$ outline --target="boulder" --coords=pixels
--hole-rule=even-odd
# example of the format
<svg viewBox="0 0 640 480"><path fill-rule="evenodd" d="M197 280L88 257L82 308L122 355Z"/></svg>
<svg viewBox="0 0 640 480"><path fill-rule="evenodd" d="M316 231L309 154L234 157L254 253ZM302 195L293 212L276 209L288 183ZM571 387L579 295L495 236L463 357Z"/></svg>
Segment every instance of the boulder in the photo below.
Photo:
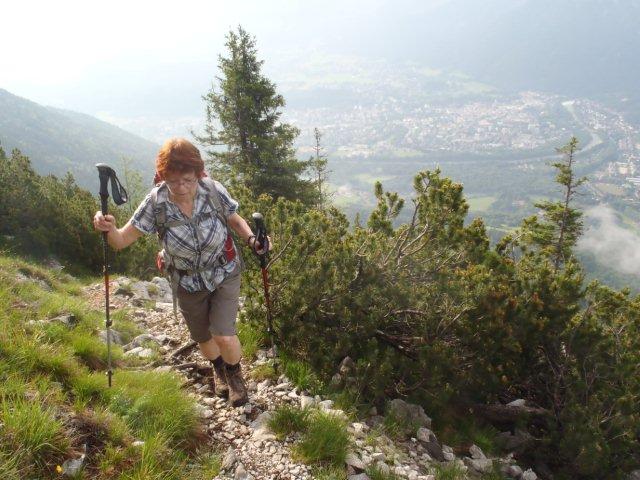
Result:
<svg viewBox="0 0 640 480"><path fill-rule="evenodd" d="M516 429L515 433L507 432L501 432L497 438L500 447L505 450L520 453L528 449L535 441L534 437L524 430Z"/></svg>
<svg viewBox="0 0 640 480"><path fill-rule="evenodd" d="M370 477L365 473L361 473L354 475L350 475L348 476L348 480L370 480Z"/></svg>
<svg viewBox="0 0 640 480"><path fill-rule="evenodd" d="M427 451L430 456L437 460L441 462L446 461L446 458L443 451L442 447L437 440L436 436L432 431L424 427L418 429L416 435L417 439L418 439Z"/></svg>
<svg viewBox="0 0 640 480"><path fill-rule="evenodd" d="M334 402L331 400L325 400L318 403L318 404L321 409L325 411L332 409Z"/></svg>
<svg viewBox="0 0 640 480"><path fill-rule="evenodd" d="M141 347L147 342L154 342L160 345L163 343L162 340L150 334L147 333L136 336L133 340L123 347L123 350L127 351L133 349L137 347Z"/></svg>
<svg viewBox="0 0 640 480"><path fill-rule="evenodd" d="M77 477L80 473L83 468L85 463L86 455L82 454L79 458L66 460L62 465L62 473L69 477Z"/></svg>
<svg viewBox="0 0 640 480"><path fill-rule="evenodd" d="M303 409L312 407L315 403L315 399L312 397L306 395L302 395L301 397L300 395L300 407Z"/></svg>
<svg viewBox="0 0 640 480"><path fill-rule="evenodd" d="M268 423L273 413L269 411L265 411L259 415L249 426L253 429L252 438L255 441L274 440L275 436L269 431Z"/></svg>
<svg viewBox="0 0 640 480"><path fill-rule="evenodd" d="M360 472L366 470L366 466L362 461L356 454L352 453L348 453L345 459L346 466L347 465L352 467L357 471L355 472Z"/></svg>
<svg viewBox="0 0 640 480"><path fill-rule="evenodd" d="M407 424L422 427L431 428L432 420L426 414L423 408L419 405L408 403L400 399L391 400L388 405L387 414L397 418Z"/></svg>
<svg viewBox="0 0 640 480"><path fill-rule="evenodd" d="M74 314L65 314L56 317L49 320L49 322L54 323L54 322L63 324L67 327L72 328L80 322Z"/></svg>
<svg viewBox="0 0 640 480"><path fill-rule="evenodd" d="M355 364L352 359L348 356L341 361L341 362L339 366L339 373L346 376L347 375L355 369Z"/></svg>
<svg viewBox="0 0 640 480"><path fill-rule="evenodd" d="M475 471L482 474L491 472L493 468L493 463L491 459L483 458L485 459L475 459L467 457L464 457L463 461L466 466Z"/></svg>
<svg viewBox="0 0 640 480"><path fill-rule="evenodd" d="M236 456L233 447L229 447L223 459L222 464L221 466L222 470L230 470L236 462Z"/></svg>
<svg viewBox="0 0 640 480"><path fill-rule="evenodd" d="M523 473L523 470L517 465L506 465L501 468L502 473L511 478L516 479L520 479Z"/></svg>
<svg viewBox="0 0 640 480"><path fill-rule="evenodd" d="M109 336L112 343L119 345L123 345L122 335L117 331L112 328L109 331ZM98 332L98 336L103 343L107 343L107 330L102 330Z"/></svg>
<svg viewBox="0 0 640 480"><path fill-rule="evenodd" d="M483 452L478 446L474 444L469 448L469 452L471 456L472 459L485 459L487 458L485 454Z"/></svg>

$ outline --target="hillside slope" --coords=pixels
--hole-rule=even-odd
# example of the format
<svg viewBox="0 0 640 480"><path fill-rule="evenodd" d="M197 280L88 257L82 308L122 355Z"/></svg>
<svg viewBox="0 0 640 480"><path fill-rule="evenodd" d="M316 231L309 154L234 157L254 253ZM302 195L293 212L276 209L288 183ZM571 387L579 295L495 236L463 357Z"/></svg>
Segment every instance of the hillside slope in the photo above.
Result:
<svg viewBox="0 0 640 480"><path fill-rule="evenodd" d="M41 174L53 174L63 176L69 171L73 173L78 184L93 191L97 190L98 184L94 164L101 162L108 163L116 167L121 166L123 158L130 159L132 167L142 172L145 177L152 178L153 162L159 146L151 142L91 116L76 112L43 106L0 89L0 141L7 154L15 147L30 157L36 171Z"/></svg>

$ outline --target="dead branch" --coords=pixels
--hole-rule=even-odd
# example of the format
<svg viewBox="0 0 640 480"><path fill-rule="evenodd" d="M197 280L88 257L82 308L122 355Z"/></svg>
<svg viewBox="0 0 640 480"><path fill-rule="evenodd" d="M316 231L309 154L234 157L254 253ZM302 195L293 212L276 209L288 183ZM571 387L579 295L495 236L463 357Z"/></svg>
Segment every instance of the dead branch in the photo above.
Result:
<svg viewBox="0 0 640 480"><path fill-rule="evenodd" d="M391 336L380 330L376 330L375 333L376 338L377 338L390 346L395 349L402 354L412 360L417 361L417 356L406 347L398 342L395 338Z"/></svg>
<svg viewBox="0 0 640 480"><path fill-rule="evenodd" d="M188 363L184 363L174 366L173 368L180 370L191 369L195 369L200 368L197 362L186 362Z"/></svg>
<svg viewBox="0 0 640 480"><path fill-rule="evenodd" d="M170 356L171 358L175 358L183 354L187 354L190 353L191 349L195 348L197 344L198 343L194 341L190 341L173 352Z"/></svg>

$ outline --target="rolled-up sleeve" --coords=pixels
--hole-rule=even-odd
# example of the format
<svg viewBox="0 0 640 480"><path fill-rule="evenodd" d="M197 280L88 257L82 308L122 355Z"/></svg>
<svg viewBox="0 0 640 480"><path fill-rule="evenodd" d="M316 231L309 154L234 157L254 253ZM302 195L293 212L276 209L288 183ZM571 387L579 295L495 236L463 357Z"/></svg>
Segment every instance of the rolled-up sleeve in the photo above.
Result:
<svg viewBox="0 0 640 480"><path fill-rule="evenodd" d="M150 192L140 204L134 213L130 220L131 224L140 231L145 234L156 233L155 215L153 209L152 196Z"/></svg>
<svg viewBox="0 0 640 480"><path fill-rule="evenodd" d="M237 212L239 205L237 201L231 197L226 188L219 182L215 180L215 185L220 197L221 203L225 217L228 217L233 214Z"/></svg>

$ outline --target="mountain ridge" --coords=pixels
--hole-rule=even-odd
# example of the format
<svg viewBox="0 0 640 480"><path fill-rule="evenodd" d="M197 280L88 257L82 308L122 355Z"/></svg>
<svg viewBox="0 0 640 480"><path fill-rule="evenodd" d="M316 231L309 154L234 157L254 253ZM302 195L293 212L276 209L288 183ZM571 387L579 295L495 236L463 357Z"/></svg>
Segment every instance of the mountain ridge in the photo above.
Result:
<svg viewBox="0 0 640 480"><path fill-rule="evenodd" d="M118 168L126 157L131 168L140 171L146 178L153 174L153 160L160 146L123 129L83 113L41 105L28 99L14 95L5 89L0 88L0 110L3 114L0 118L0 141L3 148L8 152L16 148L29 157L36 171L41 174L52 174L63 177L68 171L72 172L78 184L95 192L98 186L94 167L95 163L108 163Z"/></svg>

